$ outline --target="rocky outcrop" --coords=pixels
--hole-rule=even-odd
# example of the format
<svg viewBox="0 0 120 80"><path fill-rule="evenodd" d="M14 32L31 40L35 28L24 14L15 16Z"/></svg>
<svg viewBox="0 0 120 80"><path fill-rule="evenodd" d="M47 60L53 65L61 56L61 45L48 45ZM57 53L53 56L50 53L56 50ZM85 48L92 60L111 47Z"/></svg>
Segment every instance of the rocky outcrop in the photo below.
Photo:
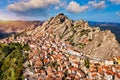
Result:
<svg viewBox="0 0 120 80"><path fill-rule="evenodd" d="M97 27L98 28L92 27L90 27L88 23L89 22L87 22L83 20L73 21L67 18L64 14L61 13L59 14L55 17L50 18L48 21L44 22L42 26L38 27L33 31L32 30L32 35L35 34L46 31L50 31L54 36L55 34L55 37L59 37L61 40L65 41L69 41L73 48L84 52L85 54L90 56L91 57L104 58L108 58L114 56L120 55L120 46L118 42L117 42L115 37L114 34L112 34L109 30L103 31L99 31L101 30Z"/></svg>
<svg viewBox="0 0 120 80"><path fill-rule="evenodd" d="M104 31L97 32L94 36L94 37L93 41L92 41L85 46L83 50L83 51L92 57L103 58L107 58L120 55L120 46L118 42L116 40L114 34L113 34L108 30Z"/></svg>
<svg viewBox="0 0 120 80"><path fill-rule="evenodd" d="M116 38L116 39L120 44L120 23L113 23L105 22L101 22L89 21L89 25L92 27L95 26L93 27L98 27L102 30L101 31L105 30L109 30L113 33L115 34Z"/></svg>

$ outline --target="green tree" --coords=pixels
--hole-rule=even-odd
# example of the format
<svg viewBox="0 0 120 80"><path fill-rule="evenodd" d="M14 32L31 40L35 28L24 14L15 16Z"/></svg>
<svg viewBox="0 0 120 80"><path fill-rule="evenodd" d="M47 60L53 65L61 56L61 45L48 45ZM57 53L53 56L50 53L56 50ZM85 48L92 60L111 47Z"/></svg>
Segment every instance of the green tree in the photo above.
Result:
<svg viewBox="0 0 120 80"><path fill-rule="evenodd" d="M85 59L84 61L84 65L87 69L88 68L90 67L90 63L89 59Z"/></svg>

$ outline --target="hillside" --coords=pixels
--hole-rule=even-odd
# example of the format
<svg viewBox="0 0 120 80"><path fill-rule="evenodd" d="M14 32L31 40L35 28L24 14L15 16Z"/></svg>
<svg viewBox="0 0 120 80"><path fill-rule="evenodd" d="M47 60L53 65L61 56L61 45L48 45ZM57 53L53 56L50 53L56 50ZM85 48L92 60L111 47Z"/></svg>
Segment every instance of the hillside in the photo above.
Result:
<svg viewBox="0 0 120 80"><path fill-rule="evenodd" d="M81 51L82 51L87 55L92 56L90 57L107 58L114 56L116 56L120 54L120 46L116 39L114 34L112 34L110 30L100 31L100 28L99 27L95 28L97 27L90 27L88 23L88 22L82 20L74 21L73 21L69 19L63 14L61 14L63 13L59 14L55 17L53 17L47 21L43 23L43 25L39 27L38 27L34 30L32 31L32 35L45 31L51 31L52 34L58 37L62 40L65 41L69 41L71 45L72 45L74 49Z"/></svg>
<svg viewBox="0 0 120 80"><path fill-rule="evenodd" d="M23 64L25 61L27 57L27 55L25 59L25 54L23 57L23 53L21 52L29 50L29 46L25 44L26 45L23 45L19 43L11 43L7 45L8 44L1 44L0 42L0 80L22 80L24 78L23 75L23 71L24 69Z"/></svg>

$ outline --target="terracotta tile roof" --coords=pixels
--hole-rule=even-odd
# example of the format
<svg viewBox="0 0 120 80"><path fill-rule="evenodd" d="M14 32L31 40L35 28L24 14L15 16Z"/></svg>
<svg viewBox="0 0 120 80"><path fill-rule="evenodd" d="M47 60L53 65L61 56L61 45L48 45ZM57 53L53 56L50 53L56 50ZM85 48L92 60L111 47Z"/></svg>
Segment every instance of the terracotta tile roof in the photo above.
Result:
<svg viewBox="0 0 120 80"><path fill-rule="evenodd" d="M67 77L70 77L72 79L76 76L73 74L71 74Z"/></svg>
<svg viewBox="0 0 120 80"><path fill-rule="evenodd" d="M115 75L115 72L111 71L113 70L108 70L106 73L109 75Z"/></svg>
<svg viewBox="0 0 120 80"><path fill-rule="evenodd" d="M77 68L74 67L70 68L70 70L77 71L79 69Z"/></svg>
<svg viewBox="0 0 120 80"><path fill-rule="evenodd" d="M85 77L85 73L83 71L79 70L77 73L77 75L79 75L81 77Z"/></svg>
<svg viewBox="0 0 120 80"><path fill-rule="evenodd" d="M120 70L120 66L116 66L115 68L116 70Z"/></svg>
<svg viewBox="0 0 120 80"><path fill-rule="evenodd" d="M102 66L103 69L108 70L109 70L109 66Z"/></svg>
<svg viewBox="0 0 120 80"><path fill-rule="evenodd" d="M39 77L37 80L43 80L43 79Z"/></svg>
<svg viewBox="0 0 120 80"><path fill-rule="evenodd" d="M62 78L55 78L55 80L62 80Z"/></svg>
<svg viewBox="0 0 120 80"><path fill-rule="evenodd" d="M92 77L96 77L97 75L97 73L92 73L91 75Z"/></svg>
<svg viewBox="0 0 120 80"><path fill-rule="evenodd" d="M81 80L89 80L91 79L84 78Z"/></svg>
<svg viewBox="0 0 120 80"><path fill-rule="evenodd" d="M42 62L40 61L36 61L34 65L36 67L38 67L42 65Z"/></svg>
<svg viewBox="0 0 120 80"><path fill-rule="evenodd" d="M120 74L117 73L116 75L118 76L116 77L120 79Z"/></svg>
<svg viewBox="0 0 120 80"><path fill-rule="evenodd" d="M68 58L72 59L76 59L76 57L72 55Z"/></svg>
<svg viewBox="0 0 120 80"><path fill-rule="evenodd" d="M48 59L44 59L43 62L46 63L50 61Z"/></svg>
<svg viewBox="0 0 120 80"><path fill-rule="evenodd" d="M98 68L98 73L103 74L104 73L101 67Z"/></svg>

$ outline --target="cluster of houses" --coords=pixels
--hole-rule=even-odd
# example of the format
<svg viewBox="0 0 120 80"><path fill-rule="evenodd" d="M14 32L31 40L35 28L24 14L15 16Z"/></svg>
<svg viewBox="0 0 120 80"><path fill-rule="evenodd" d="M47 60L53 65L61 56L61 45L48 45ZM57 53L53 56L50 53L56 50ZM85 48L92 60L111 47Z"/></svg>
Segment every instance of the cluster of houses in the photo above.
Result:
<svg viewBox="0 0 120 80"><path fill-rule="evenodd" d="M31 40L30 46L32 50L32 51L29 55L29 62L30 66L26 68L29 68L29 72L25 71L27 72L23 75L26 77L26 80L62 80L73 80L71 79L78 80L115 80L119 80L120 78L120 65L119 67L120 61L120 57L114 57L111 59L103 60L96 58L90 58L83 53L84 52L77 51L71 48L71 47L69 44L69 42L60 41L59 38L54 38L54 36L49 33L42 33L38 35L35 37L33 43ZM90 60L89 67L88 69L85 65L85 60ZM30 74L28 73L31 72Z"/></svg>
<svg viewBox="0 0 120 80"><path fill-rule="evenodd" d="M110 59L100 60L102 59L94 58L90 58L90 57L85 55L84 52L77 51L72 48L69 44L69 42L65 42L60 40L49 32L41 32L43 33L36 34L33 36L32 37L30 36L19 38L15 39L17 40L10 39L11 41L18 42L29 42L30 48L31 48L31 52L29 52L29 60L27 60L24 64L25 70L23 71L23 75L25 78L25 80L120 80L120 57L114 57ZM86 65L85 61L87 60L90 62L86 64L90 66L86 68L85 63ZM8 39L7 39L8 41L10 40ZM4 42L6 41L7 43L6 39Z"/></svg>

